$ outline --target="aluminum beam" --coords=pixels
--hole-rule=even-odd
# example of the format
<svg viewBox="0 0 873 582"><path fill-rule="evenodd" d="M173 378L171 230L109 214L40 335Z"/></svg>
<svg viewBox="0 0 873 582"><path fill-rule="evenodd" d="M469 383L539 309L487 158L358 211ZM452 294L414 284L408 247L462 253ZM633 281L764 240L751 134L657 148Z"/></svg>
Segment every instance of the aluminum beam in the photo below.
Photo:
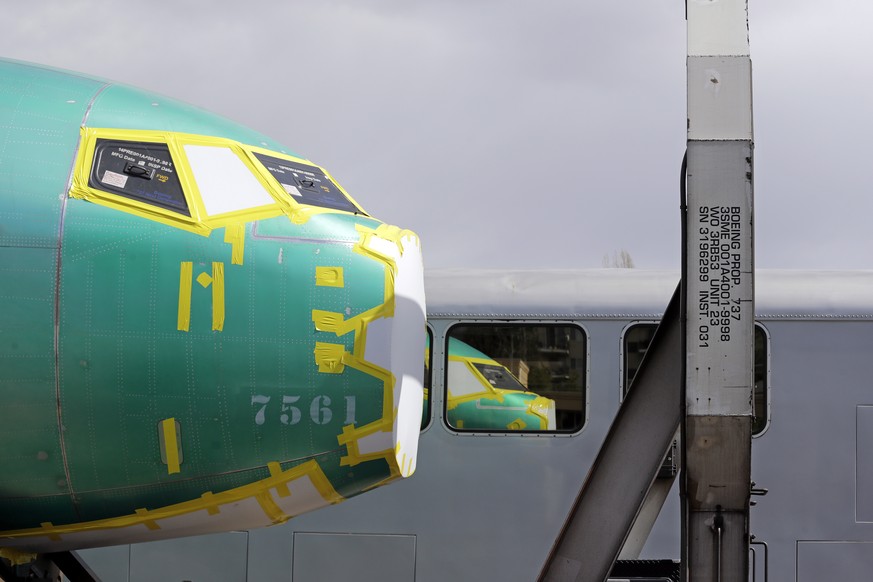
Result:
<svg viewBox="0 0 873 582"><path fill-rule="evenodd" d="M626 539L617 560L638 560L661 511L677 478L677 473L670 477L660 476L654 481ZM671 451L674 455L674 462L677 466L681 461L681 452L671 444ZM673 443L678 443L680 438L678 427L673 439Z"/></svg>
<svg viewBox="0 0 873 582"><path fill-rule="evenodd" d="M676 290L629 391L611 427L545 564L539 578L541 582L602 582L606 580L656 477L666 450L671 444L681 419L681 360L680 289Z"/></svg>
<svg viewBox="0 0 873 582"><path fill-rule="evenodd" d="M688 155L683 278L685 289L685 414L683 424L682 486L683 508L683 580L695 582L731 582L748 579L748 536L753 398L754 312L752 85L746 0L687 0L688 30Z"/></svg>

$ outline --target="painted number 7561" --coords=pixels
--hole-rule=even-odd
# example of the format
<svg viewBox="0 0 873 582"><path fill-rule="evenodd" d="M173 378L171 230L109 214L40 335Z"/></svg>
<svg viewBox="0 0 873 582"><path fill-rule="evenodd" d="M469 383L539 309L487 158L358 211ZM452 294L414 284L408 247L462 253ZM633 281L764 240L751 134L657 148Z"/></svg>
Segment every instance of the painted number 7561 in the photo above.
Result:
<svg viewBox="0 0 873 582"><path fill-rule="evenodd" d="M254 419L256 425L264 425L267 421L268 413L273 423L276 419L282 424L291 426L300 423L303 417L300 401L302 397L286 395L281 397L281 407L277 401L267 410L273 397L266 395L253 395L250 402L254 406L261 406L256 410ZM320 395L313 398L308 407L309 418L314 424L323 425L331 422L334 416L334 411L332 407L332 399L326 395ZM345 404L345 425L355 424L356 396L344 396Z"/></svg>

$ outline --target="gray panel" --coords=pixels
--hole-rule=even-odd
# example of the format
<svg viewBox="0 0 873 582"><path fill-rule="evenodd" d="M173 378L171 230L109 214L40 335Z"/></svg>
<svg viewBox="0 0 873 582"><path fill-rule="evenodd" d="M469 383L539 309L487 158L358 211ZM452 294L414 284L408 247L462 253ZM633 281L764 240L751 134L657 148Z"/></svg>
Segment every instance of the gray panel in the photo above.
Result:
<svg viewBox="0 0 873 582"><path fill-rule="evenodd" d="M739 581L748 579L744 574L749 571L748 546L748 537L746 527L747 517L744 511L722 513L723 527L720 533L713 527L716 517L716 512L698 511L689 511L688 536L689 540L688 561L688 571L694 575L690 579L696 581Z"/></svg>
<svg viewBox="0 0 873 582"><path fill-rule="evenodd" d="M314 582L352 579L356 582L411 582L415 580L416 537L412 535L345 534L298 533L293 535L293 582Z"/></svg>
<svg viewBox="0 0 873 582"><path fill-rule="evenodd" d="M856 456L856 522L873 522L873 406L857 406Z"/></svg>
<svg viewBox="0 0 873 582"><path fill-rule="evenodd" d="M197 582L201 581L218 582L238 582L246 579L246 571L248 535L245 531L197 537L175 539L139 544L130 545L130 582L151 582L156 580Z"/></svg>
<svg viewBox="0 0 873 582"><path fill-rule="evenodd" d="M686 421L686 474L687 502L690 509L696 511L715 511L719 505L723 510L744 511L747 506L749 495L751 451L750 446L751 416L687 416Z"/></svg>
<svg viewBox="0 0 873 582"><path fill-rule="evenodd" d="M862 580L867 578L873 569L873 542L857 542L797 541L797 582L820 582L824 580Z"/></svg>
<svg viewBox="0 0 873 582"><path fill-rule="evenodd" d="M687 272L686 389L687 415L752 415L754 332L754 293L751 159L752 147L751 142L688 142Z"/></svg>
<svg viewBox="0 0 873 582"><path fill-rule="evenodd" d="M129 565L130 545L80 550L76 552L98 578L105 582L127 582L129 578Z"/></svg>
<svg viewBox="0 0 873 582"><path fill-rule="evenodd" d="M293 526L288 523L271 527L256 529L249 532L249 547L247 580L253 582L264 580L290 580L292 568L292 540Z"/></svg>

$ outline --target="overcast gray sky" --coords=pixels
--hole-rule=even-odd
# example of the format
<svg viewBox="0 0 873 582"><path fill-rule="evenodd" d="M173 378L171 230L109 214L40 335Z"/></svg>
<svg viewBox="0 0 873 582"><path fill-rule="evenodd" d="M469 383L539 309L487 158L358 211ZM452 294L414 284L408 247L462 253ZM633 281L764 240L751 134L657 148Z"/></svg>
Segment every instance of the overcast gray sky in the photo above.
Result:
<svg viewBox="0 0 873 582"><path fill-rule="evenodd" d="M124 82L196 104L268 134L327 169L374 217L417 231L423 239L426 267L600 267L604 255L626 248L640 268L679 268L678 174L685 143L685 20L682 0L430 0L155 1L138 3L104 0L4 1L0 29L0 56L71 69ZM758 267L801 268L873 268L873 144L873 33L873 4L867 0L749 0L755 101L757 260Z"/></svg>

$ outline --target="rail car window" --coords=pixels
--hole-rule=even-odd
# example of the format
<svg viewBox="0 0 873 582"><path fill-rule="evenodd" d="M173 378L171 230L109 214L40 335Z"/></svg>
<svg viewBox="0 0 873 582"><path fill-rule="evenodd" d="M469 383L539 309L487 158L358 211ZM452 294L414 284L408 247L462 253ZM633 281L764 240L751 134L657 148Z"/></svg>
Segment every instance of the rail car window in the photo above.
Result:
<svg viewBox="0 0 873 582"><path fill-rule="evenodd" d="M450 328L447 341L445 417L450 427L461 431L514 432L550 431L574 432L582 428L585 420L585 394L587 359L587 339L582 329L573 325L492 323L488 324L461 324Z"/></svg>
<svg viewBox="0 0 873 582"><path fill-rule="evenodd" d="M624 336L622 397L626 396L632 381L640 365L657 328L657 324L652 324L643 323L634 325L627 329Z"/></svg>
<svg viewBox="0 0 873 582"><path fill-rule="evenodd" d="M433 338L431 330L428 327L426 337L425 360L424 364L425 368L423 378L423 405L421 425L421 431L428 426L431 415L431 400L432 372L433 368L432 363L432 352Z"/></svg>
<svg viewBox="0 0 873 582"><path fill-rule="evenodd" d="M762 326L755 324L754 370L754 417L752 429L752 434L756 436L762 433L767 423L767 379L767 336ZM640 365L657 328L657 324L649 323L643 323L630 326L624 334L622 395L625 396Z"/></svg>
<svg viewBox="0 0 873 582"><path fill-rule="evenodd" d="M190 212L167 143L161 143L98 139L95 146L94 159L88 184L92 188L189 216Z"/></svg>
<svg viewBox="0 0 873 582"><path fill-rule="evenodd" d="M753 436L763 433L767 425L768 419L768 361L767 362L769 352L767 342L767 334L763 327L756 324L755 329L754 372L754 407L755 415L752 427Z"/></svg>

